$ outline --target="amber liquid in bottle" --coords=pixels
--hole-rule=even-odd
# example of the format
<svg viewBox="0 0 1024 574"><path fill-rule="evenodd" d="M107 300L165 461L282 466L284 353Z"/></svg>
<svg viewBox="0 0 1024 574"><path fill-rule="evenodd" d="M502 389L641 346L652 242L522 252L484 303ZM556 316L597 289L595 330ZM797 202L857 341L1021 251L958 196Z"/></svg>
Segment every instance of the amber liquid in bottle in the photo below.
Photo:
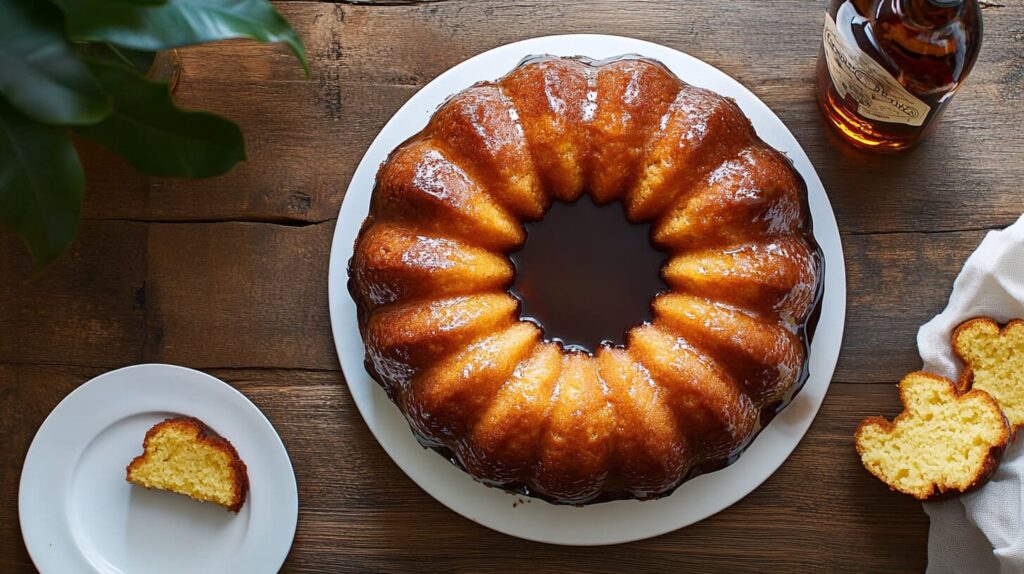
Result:
<svg viewBox="0 0 1024 574"><path fill-rule="evenodd" d="M817 98L825 116L848 141L861 148L885 152L899 151L916 144L932 130L942 112L971 70L980 48L982 35L982 17L977 0L833 0L826 19L817 71Z"/></svg>

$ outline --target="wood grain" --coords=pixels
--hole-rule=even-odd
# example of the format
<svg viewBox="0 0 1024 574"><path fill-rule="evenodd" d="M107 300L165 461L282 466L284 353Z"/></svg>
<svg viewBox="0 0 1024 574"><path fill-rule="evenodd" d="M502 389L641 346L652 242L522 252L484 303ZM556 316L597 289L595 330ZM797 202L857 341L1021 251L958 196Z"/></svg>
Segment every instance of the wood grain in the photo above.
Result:
<svg viewBox="0 0 1024 574"><path fill-rule="evenodd" d="M237 368L252 367L338 370L338 363L330 333L327 285L328 251L336 222L299 226L244 222L188 223L118 221L89 221L70 254L35 278L27 278L29 262L14 239L0 236L0 265L8 258L18 265L3 265L13 272L0 275L0 336L10 333L10 340L0 344L0 363L59 364L114 368L126 364L151 361L176 362L202 368ZM967 256L979 245L985 231L851 235L843 236L849 292L844 345L834 379L841 382L890 383L920 366L915 344L916 329L944 307L954 279Z"/></svg>
<svg viewBox="0 0 1024 574"><path fill-rule="evenodd" d="M205 369L243 391L268 415L290 451L300 488L300 525L285 572L375 572L430 571L498 572L754 571L919 572L924 569L927 520L917 503L893 494L859 467L852 446L852 428L866 414L894 415L898 407L894 381L920 366L914 339L919 326L944 307L955 275L988 230L1006 226L1023 212L1024 142L1018 135L1024 114L1024 0L1002 0L985 8L985 44L976 68L929 141L909 153L888 157L858 153L841 143L823 124L811 90L825 3L800 0L757 2L584 1L389 0L331 4L305 1L276 3L305 40L314 72L307 81L286 48L236 41L181 50L184 68L176 98L180 105L221 112L243 126L250 160L223 177L194 181L141 176L104 149L80 141L88 179L84 229L70 252L36 276L18 239L0 230L0 435L6 439L0 459L0 572L32 571L17 524L17 485L26 449L41 421L64 396L90 377L127 364L159 360ZM741 503L695 526L650 540L608 548L564 548L524 542L487 530L449 511L413 485L374 441L348 395L333 347L327 305L327 256L344 190L366 148L394 112L424 84L465 58L505 43L541 35L576 32L614 33L655 41L689 53L722 69L747 86L782 118L807 152L826 186L843 235L849 296L843 351L826 402L802 444L776 474Z"/></svg>
<svg viewBox="0 0 1024 574"><path fill-rule="evenodd" d="M1024 209L1018 187L1024 176L1024 139L1018 137L1019 123L1006 119L1024 117L1024 37L1021 30L1024 0L1007 0L985 12L985 44L978 63L931 138L911 152L895 156L866 155L841 144L823 124L813 98L814 68L820 43L824 2L737 3L691 2L682 10L673 2L619 0L600 2L573 0L551 3L492 0L450 0L385 6L335 5L306 2L278 3L306 41L314 72L307 82L284 47L232 42L183 50L183 75L176 96L182 105L207 108L237 120L246 132L251 161L223 177L196 182L134 176L122 182L123 168L107 154L90 154L88 217L146 219L223 219L320 221L335 216L354 168L382 125L418 89L450 67L475 54L506 43L541 35L567 33L613 33L658 42L701 58L742 82L779 115L808 153L828 191L844 233L959 230L1006 226Z"/></svg>
<svg viewBox="0 0 1024 574"><path fill-rule="evenodd" d="M833 385L808 435L787 462L764 485L735 506L683 531L636 543L604 548L566 548L522 541L488 530L446 509L410 481L380 448L359 416L338 373L289 370L233 369L209 371L244 392L273 422L294 462L301 504L298 532L284 572L343 573L426 571L437 572L504 572L521 569L533 572L712 571L758 572L768 560L775 571L912 572L924 570L926 518L915 501L893 494L861 468L852 448L852 432L859 419L868 414L894 415L899 406L895 385ZM16 485L23 458L35 429L62 396L103 369L0 365L0 408L18 415L0 422L10 460L0 471L4 484ZM16 526L16 488L0 490L0 568L6 572L31 568Z"/></svg>

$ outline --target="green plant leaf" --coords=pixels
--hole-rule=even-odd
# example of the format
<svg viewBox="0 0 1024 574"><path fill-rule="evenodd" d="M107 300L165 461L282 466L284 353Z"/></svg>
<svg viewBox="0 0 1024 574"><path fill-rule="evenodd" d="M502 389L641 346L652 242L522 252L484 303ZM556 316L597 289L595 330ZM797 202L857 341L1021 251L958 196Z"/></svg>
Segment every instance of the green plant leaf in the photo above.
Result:
<svg viewBox="0 0 1024 574"><path fill-rule="evenodd" d="M148 73L156 56L155 52L140 51L122 47L117 47L107 43L88 42L75 45L79 52L86 60L100 60L115 63L129 67L144 76Z"/></svg>
<svg viewBox="0 0 1024 574"><path fill-rule="evenodd" d="M0 93L14 106L27 115L41 122L62 125L96 123L110 111L110 102L64 35L63 18L59 10L48 2L37 0L4 0L0 26Z"/></svg>
<svg viewBox="0 0 1024 574"><path fill-rule="evenodd" d="M99 124L77 127L76 132L115 151L140 170L153 175L164 176L208 177L224 173L246 158L242 134L237 125L221 117L205 112L181 110L174 105L166 85L150 82L123 66L106 62L94 61L89 64L93 73L109 93L114 94L114 112Z"/></svg>
<svg viewBox="0 0 1024 574"><path fill-rule="evenodd" d="M0 97L0 220L21 236L30 251L37 269L49 262L66 249L76 235L80 221L80 208L84 190L84 175L75 150L65 129L39 124L22 114Z"/></svg>
<svg viewBox="0 0 1024 574"><path fill-rule="evenodd" d="M288 45L299 60L308 75L309 71L304 48L299 37L267 0L168 0L164 5L131 7L124 3L111 0L53 0L64 9L67 19L67 30L73 38L91 41L103 41L137 50L154 51L232 38L248 38L264 42L282 42Z"/></svg>

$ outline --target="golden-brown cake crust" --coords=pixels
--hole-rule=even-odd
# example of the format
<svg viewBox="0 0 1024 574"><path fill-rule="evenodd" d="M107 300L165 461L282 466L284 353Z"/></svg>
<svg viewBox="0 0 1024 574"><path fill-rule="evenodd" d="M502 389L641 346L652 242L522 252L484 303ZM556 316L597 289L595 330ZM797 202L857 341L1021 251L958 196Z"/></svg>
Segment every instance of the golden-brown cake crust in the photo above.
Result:
<svg viewBox="0 0 1024 574"><path fill-rule="evenodd" d="M480 83L449 98L423 130L398 147L382 165L350 266L350 290L358 308L368 370L402 411L421 443L442 453L481 482L559 503L582 504L625 498L647 499L667 495L688 478L728 465L806 381L810 319L820 302L823 258L813 238L804 182L787 158L761 141L734 101L682 82L660 63L636 56L601 61L543 56L530 58L498 81ZM653 223L652 242L671 256L662 273L671 290L653 301L653 321L629 330L624 347L603 346L593 353L571 352L545 340L537 327L520 319L517 301L508 293L515 272L507 256L525 242L524 222L540 219L553 201L574 201L586 192L598 203L622 201L629 221Z"/></svg>
<svg viewBox="0 0 1024 574"><path fill-rule="evenodd" d="M246 500L249 485L246 465L240 458L232 444L226 439L213 432L205 423L194 417L173 417L155 425L148 430L143 441L143 453L132 460L126 467L126 478L130 483L133 470L146 463L150 452L150 441L161 432L173 427L196 433L196 441L213 449L223 452L228 458L233 471L232 500L231 504L226 506L227 510L234 513L238 513Z"/></svg>

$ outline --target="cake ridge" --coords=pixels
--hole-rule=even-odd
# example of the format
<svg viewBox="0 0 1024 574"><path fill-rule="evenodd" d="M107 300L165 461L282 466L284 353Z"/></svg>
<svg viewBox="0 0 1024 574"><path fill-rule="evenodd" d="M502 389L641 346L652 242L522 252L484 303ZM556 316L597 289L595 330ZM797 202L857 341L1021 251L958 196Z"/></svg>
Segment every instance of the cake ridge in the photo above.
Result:
<svg viewBox="0 0 1024 574"><path fill-rule="evenodd" d="M549 197L563 201L573 201L582 194L584 183L583 161L588 154L584 127L573 125L572 119L577 118L583 123L583 107L580 98L584 98L589 88L585 65L575 60L549 58L538 60L534 66L517 67L497 81L512 101L531 147L543 146L540 162L534 162ZM543 93L543 101L537 102L538 91ZM554 73L559 70L565 71L561 77ZM530 85L520 86L521 81ZM534 158L538 157L535 149Z"/></svg>
<svg viewBox="0 0 1024 574"><path fill-rule="evenodd" d="M432 441L450 440L455 432L463 433L474 426L477 419L482 415L481 408L490 403L521 360L525 359L539 340L539 331L533 326L520 321L516 321L492 333L486 333L468 342L460 349L451 350L433 366L419 373L410 380L405 399L433 406L433 414L429 417L415 421L420 427L419 432ZM446 412L454 403L457 407L438 428L435 423L440 417L436 414ZM467 363L461 371L452 371L452 362L476 360L476 364ZM499 349L494 346L500 342L507 343Z"/></svg>
<svg viewBox="0 0 1024 574"><path fill-rule="evenodd" d="M700 426L712 425L702 430L710 432L706 456L728 456L742 445L733 442L748 429L753 427L752 402L742 387L709 358L700 356L696 349L686 338L678 336L656 322L632 330L629 335L627 347L633 355L651 374L651 379L669 395L670 406L680 418L690 417L688 431ZM734 421L727 410L720 410L703 399L708 399L710 393L726 400L719 404L735 405L739 410L736 415L750 419L746 423ZM722 424L723 435L717 435L715 422ZM659 354L673 354L673 359L659 358ZM638 354L641 350L645 350L644 357Z"/></svg>
<svg viewBox="0 0 1024 574"><path fill-rule="evenodd" d="M465 441L461 441L459 446L464 450L478 449L485 455L464 459L472 472L474 462L495 461L488 470L497 475L492 482L498 485L511 485L523 482L532 468L532 463L521 459L534 459L540 437L545 431L556 379L560 376L561 356L551 343L539 342L534 347L532 353L518 364L510 376L497 391L495 400L490 403L473 426ZM522 430L528 440L524 452L520 452L517 460L511 454L518 450L523 451L522 439L516 442L499 440L518 426L526 426ZM526 378L526 370L537 366L550 368L547 373L541 372L541 377ZM507 404L496 401L499 396L509 396L516 408L500 409ZM493 456L492 447L504 451L504 457ZM534 394L515 388L533 385ZM522 418L526 415L532 415L523 424ZM531 424L537 418L542 425ZM519 421L513 420L516 415L520 417Z"/></svg>
<svg viewBox="0 0 1024 574"><path fill-rule="evenodd" d="M708 356L723 371L722 365L730 365L737 375L740 388L759 408L778 398L777 393L791 386L800 371L794 363L798 360L803 350L798 337L783 326L765 321L741 308L719 304L716 300L681 293L670 292L657 295L653 303L657 317L656 322L664 329L687 340L689 344ZM725 336L728 327L735 327L735 333Z"/></svg>
<svg viewBox="0 0 1024 574"><path fill-rule="evenodd" d="M687 194L700 179L723 161L702 163L702 154L710 153L709 145L722 144L720 139L704 137L711 125L725 122L717 131L722 131L722 137L737 136L726 140L726 147L721 149L721 155L730 156L750 143L757 136L749 122L732 100L718 95L711 91L682 82L682 87L668 110L664 125L658 133L652 135L652 146L647 151L649 162L644 174L638 182L627 194L627 213L631 221L639 222L657 218L664 214L667 206L675 203ZM663 155L679 149L680 142L687 142L684 156L666 164ZM690 166L698 172L682 182L664 183L665 179L672 181L685 171L686 166ZM650 181L656 175L664 182L659 190L652 190ZM664 168L659 172L652 172L653 167L660 164ZM668 146L662 153L662 146ZM716 122L714 118L724 118ZM662 161L653 161L660 157Z"/></svg>
<svg viewBox="0 0 1024 574"><path fill-rule="evenodd" d="M391 220L407 221L415 217L426 230L458 235L467 242L483 248L496 248L506 251L521 245L525 238L525 233L520 223L462 168L456 164L429 138L414 139L399 149L382 166L376 182L370 209L372 214L380 221ZM450 214L448 224L440 227L433 219L422 220L420 214L432 211ZM400 172L410 161L415 161L415 170L411 175ZM500 236L492 240L482 231L489 229ZM449 221L455 216L456 222Z"/></svg>
<svg viewBox="0 0 1024 574"><path fill-rule="evenodd" d="M678 111L682 101L688 96L687 89L690 85L683 83L673 100L666 109L659 120L659 131L652 131L645 144L645 155L647 159L643 168L631 188L627 190L625 196L629 203L635 201L644 183L651 175L651 171L656 164L666 165L666 159L656 160L654 153L660 140L666 135L664 133ZM668 200L668 204L674 203L679 196L685 195L685 190L678 187L670 187L673 197Z"/></svg>
<svg viewBox="0 0 1024 574"><path fill-rule="evenodd" d="M597 204L602 204L621 199L636 182L649 141L657 131L652 128L659 120L663 110L669 107L682 87L667 70L642 59L618 59L596 68L595 79L596 107L594 117L588 124L588 135L591 139L590 151L592 164L587 170L587 191Z"/></svg>
<svg viewBox="0 0 1024 574"><path fill-rule="evenodd" d="M483 248L468 244L464 239L433 234L417 228L413 222L384 220L373 226L360 236L359 246L356 250L350 275L364 286L357 302L363 313L397 302L399 298L409 303L421 298L436 298L438 294L446 296L465 295L489 289L507 290L514 278L514 269L509 261ZM417 282L401 282L402 273L407 276L411 273L416 274ZM466 267L472 267L473 273L468 273ZM431 287L432 291L424 292L425 287Z"/></svg>
<svg viewBox="0 0 1024 574"><path fill-rule="evenodd" d="M651 233L652 241L666 250L681 252L699 242L702 247L716 247L744 240L749 241L791 234L801 212L799 203L793 203L796 182L783 155L757 139L695 180L688 193L681 194L663 212L653 224ZM750 173L753 168L759 169L758 174Z"/></svg>
<svg viewBox="0 0 1024 574"><path fill-rule="evenodd" d="M521 113L515 101L506 91L502 83L504 77L492 83L500 95L502 99L506 101L508 105L515 115L512 119L526 142L525 149L530 159L530 166L537 179L539 189L545 201L541 219L551 206L553 199L553 195L546 185L541 174L541 170L535 154L534 146L530 145L526 137L526 131L522 119Z"/></svg>
<svg viewBox="0 0 1024 574"><path fill-rule="evenodd" d="M800 286L806 284L806 275L815 275L817 264L809 251L800 247L800 243L783 238L771 243L746 241L723 248L714 247L675 254L668 260L663 269L663 277L670 288L694 295L711 297L718 292L718 299L739 307L752 309L780 316L800 316L806 300L812 299L812 295L800 296L804 291ZM729 289L721 289L721 285L713 284L712 280L729 283Z"/></svg>
<svg viewBox="0 0 1024 574"><path fill-rule="evenodd" d="M537 461L532 477L537 484L547 484L545 492L571 503L579 503L597 494L606 479L609 469L607 464L611 450L608 441L610 430L607 423L608 409L600 407L592 393L586 392L596 370L596 364L582 353L565 353L563 357L563 365L557 394L546 431L542 436ZM580 415L585 412L589 414L586 420Z"/></svg>
<svg viewBox="0 0 1024 574"><path fill-rule="evenodd" d="M611 399L611 388L601 372L601 364L592 353L586 358L593 366L594 380L601 392L601 397L604 404L603 408L608 414L608 436L607 440L608 460L607 471L599 488L601 490L605 489L606 485L621 474L620 449L620 438L618 433L620 414L616 405Z"/></svg>
<svg viewBox="0 0 1024 574"><path fill-rule="evenodd" d="M616 430L616 447L618 470L633 484L633 488L623 488L641 496L645 492L659 492L672 485L673 479L687 463L689 450L687 439L661 395L663 390L651 377L649 372L624 349L605 346L599 349L595 355L598 365L598 372L604 376L613 390L611 398L619 420L631 420L635 426L643 426L643 433L629 433L622 424ZM636 470L639 461L643 461L649 468ZM654 440L654 448L642 448L638 445L650 446L656 436L662 440ZM640 401L630 400L639 395L648 399ZM656 467L652 477L651 466Z"/></svg>
<svg viewBox="0 0 1024 574"><path fill-rule="evenodd" d="M424 130L440 149L445 151L452 162L464 171L502 207L527 220L538 220L550 204L550 199L540 184L518 112L513 101L502 92L498 83L480 82L453 96L441 105ZM510 163L519 169L514 178L506 172ZM487 103L499 103L505 109L491 110ZM525 179L525 190L515 186L517 179ZM482 124L488 122L491 129L484 129ZM502 118L507 118L508 125L502 125ZM443 133L447 137L433 137Z"/></svg>

